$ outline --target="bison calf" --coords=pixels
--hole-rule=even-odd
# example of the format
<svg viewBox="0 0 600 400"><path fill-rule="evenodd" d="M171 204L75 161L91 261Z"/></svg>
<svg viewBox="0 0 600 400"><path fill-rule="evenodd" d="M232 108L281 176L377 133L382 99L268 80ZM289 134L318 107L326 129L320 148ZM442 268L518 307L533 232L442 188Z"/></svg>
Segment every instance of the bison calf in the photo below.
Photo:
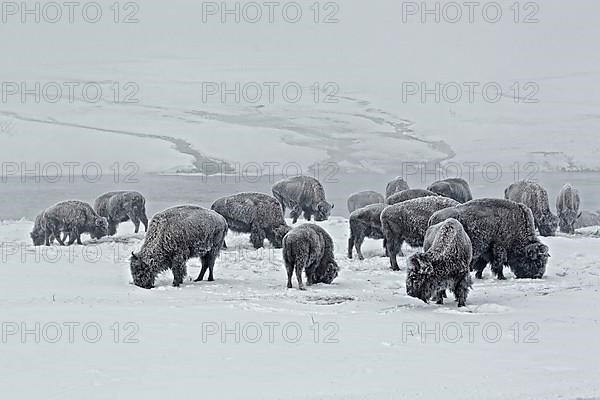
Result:
<svg viewBox="0 0 600 400"><path fill-rule="evenodd" d="M355 247L358 256L360 260L364 260L364 257L361 251L361 247L365 238L380 239L384 239L381 222L381 214L385 207L388 207L384 204L375 204L357 210L352 213L349 220L350 230L350 236L348 242L348 258L352 259L353 253L353 247ZM384 242L384 249L385 247L385 240Z"/></svg>
<svg viewBox="0 0 600 400"><path fill-rule="evenodd" d="M288 277L287 287L292 289L292 277L295 271L296 276L300 290L305 290L302 278L302 272L304 271L306 275L308 285L319 283L331 284L338 274L339 268L335 260L333 250L333 241L329 234L322 228L314 224L305 224L291 230L283 239L283 255Z"/></svg>
<svg viewBox="0 0 600 400"><path fill-rule="evenodd" d="M201 257L202 269L196 281L202 281L208 268L210 281L214 281L213 268L216 260L222 248L225 236L228 230L227 223L223 217L216 212L195 206L178 206L158 213L151 220L148 233L140 251L136 254L132 253L130 264L131 273L135 285L148 290L153 287L157 275L161 272L171 269L174 275L173 286L177 287L181 285L187 273L186 263L190 258Z"/></svg>
<svg viewBox="0 0 600 400"><path fill-rule="evenodd" d="M437 304L442 304L447 288L453 292L458 303L458 307L464 307L471 284L470 269L472 258L472 248L471 241L460 223L454 219L448 219L427 229L424 241L424 253L417 253L411 256L407 262L408 270L406 282L406 289L409 296L421 299L427 303L433 297Z"/></svg>

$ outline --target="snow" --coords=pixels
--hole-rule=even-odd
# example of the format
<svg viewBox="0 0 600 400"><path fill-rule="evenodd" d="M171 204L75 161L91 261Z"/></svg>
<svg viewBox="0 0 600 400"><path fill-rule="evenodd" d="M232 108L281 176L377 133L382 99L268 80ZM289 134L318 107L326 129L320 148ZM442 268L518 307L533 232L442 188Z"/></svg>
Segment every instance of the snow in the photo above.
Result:
<svg viewBox="0 0 600 400"><path fill-rule="evenodd" d="M95 241L84 238L84 246L33 248L28 239L31 221L8 221L0 224L3 263L0 271L3 353L0 369L0 387L15 398L164 398L165 393L182 399L204 395L217 399L403 399L444 397L470 399L484 398L563 399L590 398L600 395L598 354L600 350L597 302L600 279L600 263L595 252L598 238L589 227L574 235L543 238L552 254L544 280L518 280L496 281L488 272L483 281L476 281L465 308L459 310L451 297L444 305L426 304L405 295L405 271L391 272L380 241L367 240L364 245L365 261L347 259L344 252L348 235L347 220L336 216L321 224L334 238L341 273L333 285L316 285L304 292L285 289L286 277L280 249L252 250L247 235L231 235L215 269L215 282L194 283L188 280L181 288L172 288L170 271L157 278L156 288L149 291L133 287L128 268L128 255L139 248L145 234L134 234L132 223L122 223L116 236ZM199 259L188 261L189 278L195 278L199 271ZM22 327L35 331L35 322L40 323L38 344L34 332L21 337ZM55 336L52 323L62 326L62 339L50 344ZM95 327L103 331L96 344L85 341L95 339ZM75 322L73 340L70 344L68 324ZM91 322L98 325L89 326L84 338L82 328ZM295 344L296 328L302 333ZM404 247L408 255L417 250ZM222 340L223 329L231 330Z"/></svg>

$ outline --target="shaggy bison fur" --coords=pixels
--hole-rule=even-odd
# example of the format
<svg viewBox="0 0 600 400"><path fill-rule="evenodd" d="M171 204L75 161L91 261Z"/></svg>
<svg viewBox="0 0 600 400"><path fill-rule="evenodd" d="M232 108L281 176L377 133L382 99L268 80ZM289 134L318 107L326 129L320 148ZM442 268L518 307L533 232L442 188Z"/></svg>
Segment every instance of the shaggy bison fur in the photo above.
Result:
<svg viewBox="0 0 600 400"><path fill-rule="evenodd" d="M137 192L131 191L118 191L106 193L96 199L94 204L94 208L98 215L106 218L108 222L108 234L112 235L116 234L117 227L121 222L125 222L130 220L134 223L135 229L135 233L139 232L140 221L144 226L144 230L148 231L148 219L146 215L145 204L145 199L143 195Z"/></svg>
<svg viewBox="0 0 600 400"><path fill-rule="evenodd" d="M394 205L409 200L422 197L437 196L437 194L428 190L422 189L409 189L396 193L385 200L387 205Z"/></svg>
<svg viewBox="0 0 600 400"><path fill-rule="evenodd" d="M385 208L381 215L381 220L384 239L386 243L388 255L390 258L391 268L397 271L399 268L396 257L398 254L403 255L401 248L405 240L411 247L418 247L423 245L424 237L428 227L429 218L437 211L446 208L458 205L459 203L451 199L441 196L430 196L413 199Z"/></svg>
<svg viewBox="0 0 600 400"><path fill-rule="evenodd" d="M351 213L357 210L370 205L375 204L384 203L385 201L384 197L379 193L372 191L365 191L361 192L355 193L349 197L347 201L348 211Z"/></svg>
<svg viewBox="0 0 600 400"><path fill-rule="evenodd" d="M214 202L211 209L224 217L228 224L230 230L234 232L245 233L250 233L250 241L256 249L263 248L265 237L276 248L281 248L283 238L291 229L285 221L280 203L274 198L268 195L260 193L241 193L235 195L222 198Z"/></svg>
<svg viewBox="0 0 600 400"><path fill-rule="evenodd" d="M470 267L472 259L472 247L470 239L459 222L451 218L433 226L427 230L424 241L424 252L412 255L407 262L408 268L406 283L407 294L412 297L418 298L427 303L433 297L437 304L442 304L446 289L450 289L454 294L460 308L465 306L468 293L471 286Z"/></svg>
<svg viewBox="0 0 600 400"><path fill-rule="evenodd" d="M395 194L396 193L406 190L410 189L408 184L406 182L402 177L396 177L396 178L389 182L386 187L386 199Z"/></svg>
<svg viewBox="0 0 600 400"><path fill-rule="evenodd" d="M580 198L578 190L568 183L561 190L557 198L556 204L559 220L560 231L564 233L573 234L575 233L575 224L577 220L581 215L580 209Z"/></svg>
<svg viewBox="0 0 600 400"><path fill-rule="evenodd" d="M72 245L76 241L81 246L81 234L86 233L90 234L93 239L98 239L107 235L108 231L108 223L106 218L99 216L92 208L89 204L79 201L65 201L57 204L47 209L43 214L41 218L41 224L44 234L44 241L46 246L49 246L53 238L57 240L60 245L64 245L64 239L60 237L62 232L66 233L69 237L68 246Z"/></svg>
<svg viewBox="0 0 600 400"><path fill-rule="evenodd" d="M214 281L213 270L215 262L222 248L228 228L225 218L213 211L196 206L178 206L158 213L152 218L147 235L141 249L137 254L133 253L130 262L130 268L134 284L139 287L149 289L153 287L157 275L161 272L171 269L174 275L173 286L177 287L181 285L187 273L186 263L190 258L201 257L202 269L196 281L202 281L207 270L209 270L209 281Z"/></svg>
<svg viewBox="0 0 600 400"><path fill-rule="evenodd" d="M311 177L303 176L299 176L277 182L272 188L272 192L275 198L280 202L284 216L287 207L291 209L290 215L295 225L302 212L306 221L310 221L314 215L316 221L324 221L328 219L334 206L326 201L325 192L321 183L317 180Z"/></svg>
<svg viewBox="0 0 600 400"><path fill-rule="evenodd" d="M357 210L352 213L349 220L350 230L350 236L348 242L348 258L352 259L353 255L353 248L355 248L359 259L364 261L364 257L361 251L361 247L365 238L380 239L384 239L381 222L381 214L386 206L385 204L375 204ZM386 247L384 240L384 248Z"/></svg>
<svg viewBox="0 0 600 400"><path fill-rule="evenodd" d="M533 214L535 225L541 236L554 236L558 225L558 218L552 214L550 210L547 191L540 185L536 183L525 181L512 183L505 191L505 199L514 201L518 203L522 203L529 207Z"/></svg>
<svg viewBox="0 0 600 400"><path fill-rule="evenodd" d="M524 204L502 199L478 199L458 206L439 211L430 218L430 225L435 225L449 218L454 218L460 222L471 239L473 250L473 259L471 268L476 271L476 278L481 279L483 271L490 262L493 273L500 279L505 279L503 273L503 266L508 265L517 278L542 278L545 272L548 256L548 247L541 243L536 235L533 216L531 210Z"/></svg>
<svg viewBox="0 0 600 400"><path fill-rule="evenodd" d="M302 272L304 271L306 275L308 285L320 283L331 284L338 275L339 268L335 260L334 255L333 241L329 234L322 228L314 224L305 224L291 230L283 239L283 255L288 277L287 287L292 289L292 277L295 271L298 284L300 290L306 290L302 278Z"/></svg>
<svg viewBox="0 0 600 400"><path fill-rule="evenodd" d="M453 199L461 203L465 203L473 199L469 185L467 181L461 178L451 178L439 181L438 181L430 185L427 189L439 195Z"/></svg>

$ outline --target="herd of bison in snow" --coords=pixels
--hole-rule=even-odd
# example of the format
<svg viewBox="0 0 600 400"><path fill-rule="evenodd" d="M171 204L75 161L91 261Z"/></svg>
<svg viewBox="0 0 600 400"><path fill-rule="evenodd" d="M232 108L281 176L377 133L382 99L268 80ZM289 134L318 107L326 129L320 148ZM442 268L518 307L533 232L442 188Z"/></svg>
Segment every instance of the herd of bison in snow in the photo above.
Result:
<svg viewBox="0 0 600 400"><path fill-rule="evenodd" d="M498 279L504 279L503 270L507 265L517 278L543 278L550 249L539 241L536 230L543 236L552 236L559 227L562 232L572 234L581 215L579 192L568 183L562 188L556 200L557 217L550 210L547 191L537 183L524 181L514 183L505 190L505 199L473 199L468 183L464 179L454 178L435 182L426 189L411 189L400 176L387 185L385 197L373 190L352 194L348 200L350 234L348 242L348 257L352 259L354 249L359 259L364 260L361 248L365 238L381 239L392 270L400 270L396 257L402 254L402 243L424 248L407 259L406 294L427 302L432 300L442 305L448 289L453 292L460 308L465 305L471 285L471 270L479 280L488 263ZM314 178L301 176L280 181L272 187L272 196L260 193L241 193L216 200L210 210L192 205L174 207L156 214L148 225L144 198L140 193L128 191L110 192L98 197L93 207L81 201L65 201L46 209L36 218L31 237L35 246L50 245L56 240L61 245L81 244L81 233L88 233L95 239L114 234L119 223L132 220L137 234L141 222L147 233L141 249L131 255L130 268L134 284L142 288L152 288L158 274L170 268L174 277L173 286L181 285L186 275L186 263L190 258L199 257L203 266L196 281L202 281L208 269L208 281L214 281L213 268L220 251L226 247L227 231L250 233L250 241L255 248L262 248L266 238L274 248L282 248L287 275L287 287L291 289L294 272L300 290L304 290L303 272L308 285L320 283L330 284L338 276L339 268L334 256L332 237L321 227L310 223L291 228L284 218L287 208L295 225L301 214L307 220L326 221L334 206L327 201L322 184Z"/></svg>

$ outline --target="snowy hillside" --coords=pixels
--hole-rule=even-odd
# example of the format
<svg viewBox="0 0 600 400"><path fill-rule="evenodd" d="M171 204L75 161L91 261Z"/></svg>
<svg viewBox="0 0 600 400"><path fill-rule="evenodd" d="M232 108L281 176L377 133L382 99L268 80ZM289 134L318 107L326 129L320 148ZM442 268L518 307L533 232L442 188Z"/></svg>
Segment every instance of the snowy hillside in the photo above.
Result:
<svg viewBox="0 0 600 400"><path fill-rule="evenodd" d="M131 251L139 248L144 234L133 235L131 223L121 225L119 235L97 242L83 240L87 246L32 248L28 239L31 222L21 221L0 224L4 261L0 279L3 337L0 388L14 398L164 398L165 394L183 399L207 393L215 399L401 399L430 398L460 393L461 399L563 399L592 398L600 393L597 357L599 350L597 304L600 267L595 251L599 227L581 231L575 236L544 239L552 254L544 280L508 280L501 283L488 275L475 283L466 309L458 309L451 298L445 306L428 305L405 295L405 271L390 272L379 240L365 242L365 262L346 259L347 220L335 218L321 225L333 235L342 272L332 286L316 285L305 292L285 289L286 277L280 251L268 248L256 253L250 246L247 234L228 237L230 249L222 254L215 269L216 282L186 283L179 289L171 288L172 274L160 275L155 289L148 291L131 286L127 260ZM199 273L199 260L190 260L188 271L193 279Z"/></svg>

